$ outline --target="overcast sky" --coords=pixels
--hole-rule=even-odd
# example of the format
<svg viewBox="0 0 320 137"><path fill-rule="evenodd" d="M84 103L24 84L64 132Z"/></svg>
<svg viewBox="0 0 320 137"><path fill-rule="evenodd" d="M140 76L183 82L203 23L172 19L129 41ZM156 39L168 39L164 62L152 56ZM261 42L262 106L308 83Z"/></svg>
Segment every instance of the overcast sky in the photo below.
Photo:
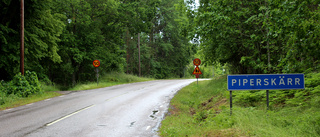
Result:
<svg viewBox="0 0 320 137"><path fill-rule="evenodd" d="M199 5L199 0L195 0L195 1L197 8L200 4Z"/></svg>

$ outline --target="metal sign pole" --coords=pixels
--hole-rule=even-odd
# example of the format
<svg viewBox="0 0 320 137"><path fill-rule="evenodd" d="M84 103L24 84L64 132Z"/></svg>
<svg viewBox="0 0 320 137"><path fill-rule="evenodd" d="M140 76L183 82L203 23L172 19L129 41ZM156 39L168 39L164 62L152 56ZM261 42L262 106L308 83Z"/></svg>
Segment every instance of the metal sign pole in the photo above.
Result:
<svg viewBox="0 0 320 137"><path fill-rule="evenodd" d="M97 87L99 82L98 80L99 76L99 72L98 74L99 70L97 66L96 68L96 73L97 83Z"/></svg>
<svg viewBox="0 0 320 137"><path fill-rule="evenodd" d="M99 72L98 74L99 70L98 68L100 65L100 61L98 60L94 60L93 63L94 68L95 67L97 82L97 87L98 85L98 84Z"/></svg>
<svg viewBox="0 0 320 137"><path fill-rule="evenodd" d="M197 79L197 86L198 84L198 77Z"/></svg>
<svg viewBox="0 0 320 137"><path fill-rule="evenodd" d="M266 90L266 94L267 102L266 101L267 105L267 110L269 110L269 90Z"/></svg>
<svg viewBox="0 0 320 137"><path fill-rule="evenodd" d="M232 114L232 91L230 91L230 117Z"/></svg>

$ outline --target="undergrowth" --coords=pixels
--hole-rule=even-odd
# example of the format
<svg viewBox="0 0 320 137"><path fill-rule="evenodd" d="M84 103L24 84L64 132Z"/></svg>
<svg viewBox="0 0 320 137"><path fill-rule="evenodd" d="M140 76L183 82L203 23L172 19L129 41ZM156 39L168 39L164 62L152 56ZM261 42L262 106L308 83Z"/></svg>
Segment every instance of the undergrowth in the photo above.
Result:
<svg viewBox="0 0 320 137"><path fill-rule="evenodd" d="M11 81L7 82L3 81L0 81L0 105L2 105L17 99L18 98L25 98L35 94L42 94L43 92L41 85L35 72L26 71L26 72L24 76L19 73L16 75L14 77Z"/></svg>
<svg viewBox="0 0 320 137"><path fill-rule="evenodd" d="M148 78L143 78L132 75L126 75L128 74L114 72L101 77L98 85L97 82L81 83L77 84L75 87L71 88L61 86L56 84L52 82L48 79L44 79L40 82L36 74L37 73L26 71L26 75L22 76L20 73L15 76L13 80L8 82L0 81L0 110L19 106L50 98L61 95L61 94L53 91L68 90L84 90L93 89L111 86L121 84L136 82L148 81L154 79Z"/></svg>
<svg viewBox="0 0 320 137"><path fill-rule="evenodd" d="M100 78L99 77L98 83L96 82L82 83L78 84L74 87L67 90L86 90L100 88L116 85L128 83L139 82L154 80L151 78L145 78L132 75L129 75L124 73L112 72L114 73L110 73Z"/></svg>
<svg viewBox="0 0 320 137"><path fill-rule="evenodd" d="M19 106L38 101L56 96L60 95L61 94L50 92L44 92L40 82L39 81L36 73L34 72L26 71L25 75L24 76L19 73L18 74L14 76L13 80L9 81L10 82L0 81L0 110L1 110L14 107Z"/></svg>

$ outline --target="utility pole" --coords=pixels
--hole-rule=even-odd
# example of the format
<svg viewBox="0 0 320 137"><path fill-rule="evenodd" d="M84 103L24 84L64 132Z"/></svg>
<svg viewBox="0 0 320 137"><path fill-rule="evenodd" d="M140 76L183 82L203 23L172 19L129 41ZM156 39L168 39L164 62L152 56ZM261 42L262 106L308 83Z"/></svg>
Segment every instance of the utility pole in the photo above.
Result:
<svg viewBox="0 0 320 137"><path fill-rule="evenodd" d="M141 77L141 67L140 54L140 33L138 33L138 49L139 63L139 77Z"/></svg>
<svg viewBox="0 0 320 137"><path fill-rule="evenodd" d="M21 15L20 13L21 21L21 28L20 37L21 35L20 40L21 40L20 45L20 70L22 75L24 75L24 0L20 0L21 2L21 9L20 7Z"/></svg>

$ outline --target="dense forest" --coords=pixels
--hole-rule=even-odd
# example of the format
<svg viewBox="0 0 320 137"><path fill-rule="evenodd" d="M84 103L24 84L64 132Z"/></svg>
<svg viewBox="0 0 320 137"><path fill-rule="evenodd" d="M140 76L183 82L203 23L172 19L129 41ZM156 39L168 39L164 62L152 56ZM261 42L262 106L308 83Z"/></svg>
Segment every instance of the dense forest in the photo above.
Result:
<svg viewBox="0 0 320 137"><path fill-rule="evenodd" d="M318 0L257 0L253 1L233 0L203 0L197 1L189 0L66 0L25 0L25 69L36 72L41 80L50 81L67 86L72 86L79 82L95 81L94 67L92 65L92 60L99 59L101 63L100 73L119 72L125 72L129 74L139 75L139 51L141 63L141 76L158 78L183 77L187 67L191 68L190 63L195 56L200 56L204 65L209 66L225 66L229 72L241 74L268 73L306 73L319 70L320 64L320 12ZM20 1L8 0L1 0L0 5L1 10L0 15L0 79L11 80L19 71L20 57L19 52L20 36Z"/></svg>
<svg viewBox="0 0 320 137"><path fill-rule="evenodd" d="M193 18L196 25L194 31L200 39L202 52L207 63L212 64L220 63L222 64L227 63L230 69L229 72L242 74L253 73L298 73L309 72L319 70L320 64L320 13L320 0L228 0L200 0L199 8L196 12L190 11L194 14Z"/></svg>
<svg viewBox="0 0 320 137"><path fill-rule="evenodd" d="M99 67L100 73L119 72L124 72L135 75L139 75L139 49L141 56L141 75L145 77L163 78L174 77L182 77L184 72L185 66L191 62L197 46L191 42L188 36L189 30L188 31L189 22L185 4L182 0L62 0L24 0L25 18L25 70L35 71L39 78L46 81L50 81L61 84L65 86L72 86L79 82L91 81L95 80L95 75L94 68L92 64L93 60L99 59L102 65ZM16 0L0 0L1 17L0 22L0 80L11 80L20 70L20 2Z"/></svg>

